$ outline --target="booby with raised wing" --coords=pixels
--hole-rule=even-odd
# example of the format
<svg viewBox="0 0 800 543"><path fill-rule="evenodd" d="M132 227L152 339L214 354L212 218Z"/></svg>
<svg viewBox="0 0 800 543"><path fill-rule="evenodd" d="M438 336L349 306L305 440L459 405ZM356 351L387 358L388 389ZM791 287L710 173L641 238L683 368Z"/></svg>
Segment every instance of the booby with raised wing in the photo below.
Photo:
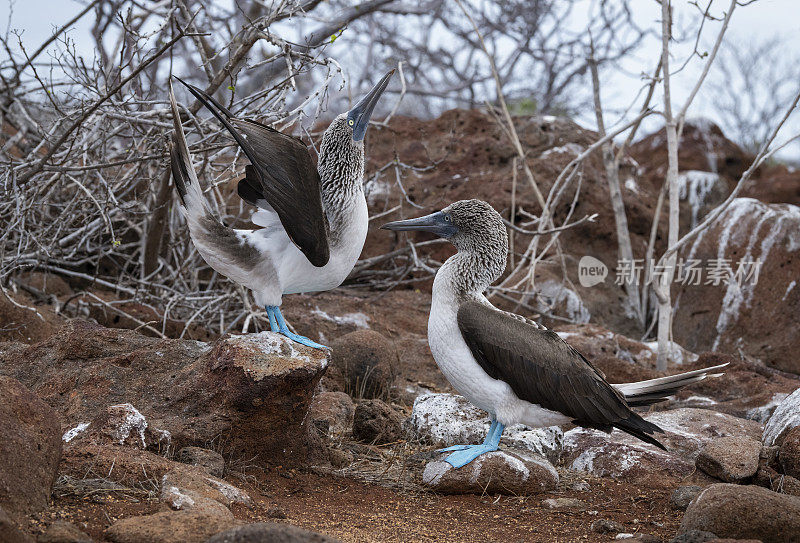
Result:
<svg viewBox="0 0 800 543"><path fill-rule="evenodd" d="M363 187L365 161L363 140L374 108L393 74L393 69L351 110L336 117L325 131L320 145L318 163L316 167L307 148L300 140L253 120L236 118L231 112L202 90L181 81L190 91L226 128L250 161L237 187L240 198L259 209L252 215L252 222L261 228L253 230L227 228L214 216L204 196L192 164L171 83L169 90L174 123L174 130L170 152L172 173L194 245L208 264L219 273L252 290L257 304L266 308L272 330L310 347L326 348L318 343L290 331L279 307L284 294L323 291L338 287L350 273L362 250L368 228L368 213Z"/></svg>
<svg viewBox="0 0 800 543"><path fill-rule="evenodd" d="M497 450L505 425L520 423L534 428L571 423L608 432L616 428L663 449L663 445L652 434L664 431L635 412L630 407L646 405L662 400L684 386L702 380L727 364L641 382L613 385L583 356L555 333L530 319L494 307L483 293L505 270L508 252L507 231L501 216L488 204L479 200L457 201L441 211L423 217L387 223L381 228L396 231L416 230L429 232L448 240L457 248L457 253L444 263L435 276L428 327L428 339L431 351L440 369L455 389L477 407L489 413L492 422L485 440L481 445L456 445L442 451L454 451L445 460L458 469L486 452Z"/></svg>

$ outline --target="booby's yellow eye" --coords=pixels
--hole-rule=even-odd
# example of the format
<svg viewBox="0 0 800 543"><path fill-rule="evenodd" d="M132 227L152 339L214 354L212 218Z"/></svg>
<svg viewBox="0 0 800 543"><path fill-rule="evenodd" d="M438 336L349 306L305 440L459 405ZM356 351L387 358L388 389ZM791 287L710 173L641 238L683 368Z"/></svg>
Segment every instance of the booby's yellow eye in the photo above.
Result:
<svg viewBox="0 0 800 543"><path fill-rule="evenodd" d="M348 124L351 126L355 125L354 124L354 120L350 119L349 121L348 119Z"/></svg>

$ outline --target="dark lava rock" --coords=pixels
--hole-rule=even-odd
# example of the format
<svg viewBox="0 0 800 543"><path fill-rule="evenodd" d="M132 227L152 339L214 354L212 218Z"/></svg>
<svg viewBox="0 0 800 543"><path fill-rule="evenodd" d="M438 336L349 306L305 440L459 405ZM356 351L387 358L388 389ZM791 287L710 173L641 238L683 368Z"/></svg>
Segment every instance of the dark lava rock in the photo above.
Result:
<svg viewBox="0 0 800 543"><path fill-rule="evenodd" d="M325 391L314 396L306 419L322 433L332 437L346 434L352 429L355 407L350 396L343 392Z"/></svg>
<svg viewBox="0 0 800 543"><path fill-rule="evenodd" d="M591 530L596 533L605 534L617 534L625 531L624 526L618 522L608 519L598 519L591 524Z"/></svg>
<svg viewBox="0 0 800 543"><path fill-rule="evenodd" d="M125 518L114 523L105 532L106 538L115 543L203 543L210 537L223 531L239 525L240 521L235 520L229 511L227 515L195 510L182 510L180 511L168 511L147 515Z"/></svg>
<svg viewBox="0 0 800 543"><path fill-rule="evenodd" d="M225 462L223 456L218 452L199 447L190 446L182 448L178 451L177 458L180 462L204 468L211 475L218 477L222 477L225 469Z"/></svg>
<svg viewBox="0 0 800 543"><path fill-rule="evenodd" d="M800 497L800 480L794 477L780 473L769 466L765 466L760 468L754 477L752 483L777 492Z"/></svg>
<svg viewBox="0 0 800 543"><path fill-rule="evenodd" d="M355 409L353 427L353 437L363 442L381 444L394 442L402 438L405 434L402 425L405 418L390 405L380 400L375 399L360 402Z"/></svg>
<svg viewBox="0 0 800 543"><path fill-rule="evenodd" d="M338 539L290 525L279 523L254 523L231 529L216 535L206 541L206 543L338 543Z"/></svg>
<svg viewBox="0 0 800 543"><path fill-rule="evenodd" d="M17 525L8 515L2 507L0 507L0 540L4 543L33 543L33 539L21 531Z"/></svg>
<svg viewBox="0 0 800 543"><path fill-rule="evenodd" d="M355 398L376 398L385 397L393 380L393 368L397 365L398 357L396 350L392 342L379 333L369 330L359 330L340 337L331 344L332 349L331 368L340 371L344 379L345 391Z"/></svg>
<svg viewBox="0 0 800 543"><path fill-rule="evenodd" d="M92 539L75 525L69 522L61 520L57 520L49 525L43 534L37 538L37 543L93 543Z"/></svg>
<svg viewBox="0 0 800 543"><path fill-rule="evenodd" d="M716 439L708 442L700 449L696 462L696 466L706 473L725 482L740 482L753 476L759 468L759 457L761 450L761 442L742 436L729 436Z"/></svg>
<svg viewBox="0 0 800 543"><path fill-rule="evenodd" d="M539 493L555 489L559 479L557 471L546 459L541 456L514 451L495 451L482 455L467 465L457 469L444 461L445 454L441 454L439 459L430 462L426 465L422 475L422 484L436 491L447 494L496 494L527 495Z"/></svg>
<svg viewBox="0 0 800 543"><path fill-rule="evenodd" d="M760 539L765 543L787 543L796 542L800 529L800 498L774 492L758 486L746 486L721 483L712 485L704 490L689 506L683 518L679 531L681 533L697 530L709 531L721 538Z"/></svg>
<svg viewBox="0 0 800 543"><path fill-rule="evenodd" d="M785 435L781 444L778 456L781 467L784 474L791 476L795 478L800 478L800 426L796 426L788 431Z"/></svg>
<svg viewBox="0 0 800 543"><path fill-rule="evenodd" d="M328 351L307 348L271 332L228 337L211 344L189 340L149 338L131 330L109 329L78 319L67 322L58 333L45 341L10 352L0 351L0 373L18 378L57 410L68 429L92 420L110 405L130 403L145 415L152 426L168 431L176 448L192 445L200 446L215 441L224 441L233 455L274 459L283 463L301 463L305 457L306 430L302 423L316 386L327 364Z"/></svg>
<svg viewBox="0 0 800 543"><path fill-rule="evenodd" d="M670 540L670 543L706 543L719 538L716 535L710 532L702 530L690 530L683 533L680 533Z"/></svg>
<svg viewBox="0 0 800 543"><path fill-rule="evenodd" d="M13 518L18 519L46 508L56 476L61 454L61 433L57 414L53 409L16 379L0 376L0 460L0 506Z"/></svg>
<svg viewBox="0 0 800 543"><path fill-rule="evenodd" d="M670 497L670 505L675 509L685 511L691 502L702 490L701 486L691 485L681 486L674 490Z"/></svg>

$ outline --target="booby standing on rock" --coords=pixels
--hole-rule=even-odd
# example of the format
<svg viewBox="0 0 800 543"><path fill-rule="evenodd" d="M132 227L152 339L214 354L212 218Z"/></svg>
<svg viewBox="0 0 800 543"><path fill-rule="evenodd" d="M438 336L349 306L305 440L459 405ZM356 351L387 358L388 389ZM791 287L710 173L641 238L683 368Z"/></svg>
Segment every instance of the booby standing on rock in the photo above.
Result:
<svg viewBox="0 0 800 543"><path fill-rule="evenodd" d="M663 449L663 445L651 435L662 430L630 409L657 402L684 386L701 380L726 364L642 382L611 385L591 363L555 333L529 319L494 307L482 293L504 272L508 251L507 232L501 216L487 203L477 200L454 202L441 211L427 216L385 224L382 228L395 231L414 230L430 232L450 241L458 250L438 271L434 280L428 328L428 341L437 364L452 386L473 404L489 413L492 423L484 442L479 445L457 445L441 451L455 451L445 459L455 468L465 465L484 453L497 450L505 426L519 422L532 428L572 423L609 432L616 428Z"/></svg>
<svg viewBox="0 0 800 543"><path fill-rule="evenodd" d="M182 81L192 93L229 131L251 163L245 169L245 177L237 184L240 198L258 208L251 221L262 228L254 230L236 230L223 226L211 212L192 165L171 83L169 91L174 123L174 132L170 151L172 173L194 244L207 263L218 272L253 291L256 303L266 308L272 331L280 333L299 343L316 348L326 348L307 338L290 332L280 309L283 294L323 291L338 287L351 271L363 247L368 229L368 211L362 184L365 164L363 141L373 109L393 74L393 69L351 110L336 117L324 133L319 152L318 167L315 167L307 148L300 140L253 120L239 119L207 93Z"/></svg>

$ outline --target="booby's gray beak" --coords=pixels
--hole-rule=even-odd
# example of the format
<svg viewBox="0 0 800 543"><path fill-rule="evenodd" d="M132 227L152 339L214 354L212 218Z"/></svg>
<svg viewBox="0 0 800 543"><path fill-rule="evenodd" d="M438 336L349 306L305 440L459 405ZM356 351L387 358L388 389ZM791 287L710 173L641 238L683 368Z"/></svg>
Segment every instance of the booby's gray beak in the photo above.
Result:
<svg viewBox="0 0 800 543"><path fill-rule="evenodd" d="M385 90L395 70L390 70L366 96L353 107L348 114L348 119L350 124L353 128L353 141L359 141L363 140L367 130L372 113L377 102L380 97Z"/></svg>
<svg viewBox="0 0 800 543"><path fill-rule="evenodd" d="M383 225L381 229L396 231L420 231L429 232L446 239L451 237L458 232L458 228L453 222L451 217L444 212L440 211L429 215L417 218L391 222Z"/></svg>

